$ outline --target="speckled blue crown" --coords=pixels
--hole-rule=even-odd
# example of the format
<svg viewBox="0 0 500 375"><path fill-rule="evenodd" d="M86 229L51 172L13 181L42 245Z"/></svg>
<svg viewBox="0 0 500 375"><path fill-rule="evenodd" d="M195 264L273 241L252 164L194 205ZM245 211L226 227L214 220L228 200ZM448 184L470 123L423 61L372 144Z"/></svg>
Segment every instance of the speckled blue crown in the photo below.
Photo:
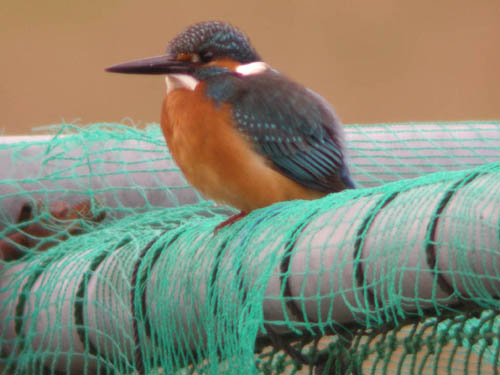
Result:
<svg viewBox="0 0 500 375"><path fill-rule="evenodd" d="M242 63L248 63L261 60L259 56L253 48L245 34L235 27L225 22L211 21L194 24L188 27L176 36L169 44L167 48L167 53L175 56L180 53L195 53L202 54L207 52L211 52L215 58L227 57Z"/></svg>

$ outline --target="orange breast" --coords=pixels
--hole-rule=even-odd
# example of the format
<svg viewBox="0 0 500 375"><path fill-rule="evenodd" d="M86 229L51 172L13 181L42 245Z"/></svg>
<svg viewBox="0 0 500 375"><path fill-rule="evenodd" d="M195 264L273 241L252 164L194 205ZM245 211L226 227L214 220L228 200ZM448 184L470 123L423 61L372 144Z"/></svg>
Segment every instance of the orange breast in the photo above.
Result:
<svg viewBox="0 0 500 375"><path fill-rule="evenodd" d="M286 177L272 168L270 162L253 150L251 144L232 126L230 108L225 104L215 108L213 101L204 95L204 84L200 83L195 90L177 89L168 94L163 103L161 122L163 132L171 154L189 182L206 196L219 202L228 204L245 212L281 201L297 199L312 199L321 197L325 194L307 188Z"/></svg>

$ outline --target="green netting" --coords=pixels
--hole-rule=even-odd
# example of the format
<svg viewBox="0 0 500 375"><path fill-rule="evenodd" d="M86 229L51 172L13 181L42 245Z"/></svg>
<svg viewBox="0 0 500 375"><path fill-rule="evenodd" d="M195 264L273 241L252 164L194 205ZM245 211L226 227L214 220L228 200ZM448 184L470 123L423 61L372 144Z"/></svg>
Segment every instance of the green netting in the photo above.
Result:
<svg viewBox="0 0 500 375"><path fill-rule="evenodd" d="M233 211L202 199L185 181L168 154L158 127L138 130L116 124L98 124L83 128L65 125L53 137L5 138L0 142L0 247L3 255L14 253L16 259L0 262L0 368L6 374L161 374L422 374L497 374L499 366L500 335L500 122L450 124L409 124L346 126L353 176L361 188L330 195L321 200L284 202L257 211L214 234L214 228Z"/></svg>

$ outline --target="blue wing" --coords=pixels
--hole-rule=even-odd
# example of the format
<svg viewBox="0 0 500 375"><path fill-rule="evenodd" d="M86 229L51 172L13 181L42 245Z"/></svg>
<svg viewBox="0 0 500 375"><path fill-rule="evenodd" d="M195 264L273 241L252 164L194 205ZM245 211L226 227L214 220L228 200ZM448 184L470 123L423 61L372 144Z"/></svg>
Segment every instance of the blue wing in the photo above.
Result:
<svg viewBox="0 0 500 375"><path fill-rule="evenodd" d="M293 82L273 69L259 74L242 77L237 75L216 77L207 84L207 95L212 97L219 103L229 102L233 109L233 118L238 130L248 138L254 146L256 151L272 162L273 167L288 177L307 187L324 192L332 192L354 187L345 160L343 133L339 122L325 100L315 93Z"/></svg>

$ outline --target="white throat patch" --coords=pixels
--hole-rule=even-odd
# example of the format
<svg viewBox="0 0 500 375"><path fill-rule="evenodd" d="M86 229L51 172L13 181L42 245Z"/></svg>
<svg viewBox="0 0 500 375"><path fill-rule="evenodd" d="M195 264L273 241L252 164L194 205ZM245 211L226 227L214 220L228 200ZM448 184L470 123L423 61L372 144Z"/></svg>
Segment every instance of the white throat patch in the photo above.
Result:
<svg viewBox="0 0 500 375"><path fill-rule="evenodd" d="M199 81L195 78L190 75L184 74L169 74L165 76L166 88L166 95L176 89L182 88L194 91L199 83ZM240 65L236 68L236 72L241 75L246 76L258 74L263 72L269 69L271 69L269 65L264 62L254 62L246 64Z"/></svg>
<svg viewBox="0 0 500 375"><path fill-rule="evenodd" d="M260 62L254 62L246 64L240 65L236 68L236 72L244 76L252 75L261 73L271 68L270 67L270 66L264 62L258 61Z"/></svg>
<svg viewBox="0 0 500 375"><path fill-rule="evenodd" d="M165 76L166 88L166 95L176 89L183 88L194 91L199 83L199 81L193 77L189 75L185 74L169 74Z"/></svg>

